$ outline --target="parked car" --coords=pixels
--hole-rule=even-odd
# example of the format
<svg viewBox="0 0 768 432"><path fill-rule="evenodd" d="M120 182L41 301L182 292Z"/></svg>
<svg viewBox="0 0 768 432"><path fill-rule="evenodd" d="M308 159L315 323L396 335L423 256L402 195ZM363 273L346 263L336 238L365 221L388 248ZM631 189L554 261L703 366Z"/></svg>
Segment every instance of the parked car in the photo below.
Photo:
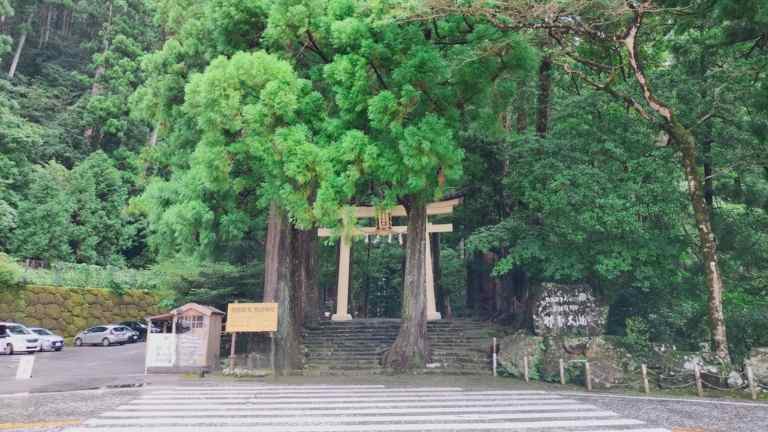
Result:
<svg viewBox="0 0 768 432"><path fill-rule="evenodd" d="M128 327L134 331L138 334L138 340L142 341L146 340L147 332L147 325L139 321L125 321L118 324ZM156 333L154 324L152 332Z"/></svg>
<svg viewBox="0 0 768 432"><path fill-rule="evenodd" d="M129 333L129 343L134 343L138 342L141 338L139 333L129 327L124 326L127 330Z"/></svg>
<svg viewBox="0 0 768 432"><path fill-rule="evenodd" d="M97 345L108 346L114 344L124 344L129 342L132 334L127 327L119 325L103 325L92 327L77 334L74 340L75 346L92 345Z"/></svg>
<svg viewBox="0 0 768 432"><path fill-rule="evenodd" d="M64 338L53 333L48 329L33 327L28 329L39 336L41 344L40 351L61 351L64 346Z"/></svg>
<svg viewBox="0 0 768 432"><path fill-rule="evenodd" d="M5 354L10 355L19 352L33 353L40 350L41 344L39 337L24 326L20 324L11 322L0 322L0 350Z"/></svg>

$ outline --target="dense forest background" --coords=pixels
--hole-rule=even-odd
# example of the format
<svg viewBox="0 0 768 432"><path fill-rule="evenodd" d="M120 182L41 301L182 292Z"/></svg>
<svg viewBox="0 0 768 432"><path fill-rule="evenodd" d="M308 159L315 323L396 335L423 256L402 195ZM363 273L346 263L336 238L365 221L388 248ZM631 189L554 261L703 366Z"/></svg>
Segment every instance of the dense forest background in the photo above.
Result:
<svg viewBox="0 0 768 432"><path fill-rule="evenodd" d="M705 262L678 149L653 123L642 120L625 95L641 96L619 51L599 59L615 66L600 72L595 50L559 46L557 36L508 29L467 13L458 19L412 13L383 1L367 9L355 1L161 0L0 0L0 249L21 264L55 266L64 263L150 271L171 276L165 286L177 300L189 299L220 304L232 299L261 299L270 204L280 197L295 224L303 229L326 222L329 203L388 203L423 192L431 198L460 195L464 202L450 218L456 232L431 239L439 251L439 306L445 315L480 317L527 329L529 302L538 282L587 282L611 303L610 332L622 334L628 320L651 340L691 347L710 338ZM704 183L704 196L717 242L731 355L738 359L753 345L768 345L768 12L761 0L656 1L673 12L646 26L641 51L654 92L672 106L698 142L694 165ZM385 240L354 243L351 309L356 316L399 316L406 255L403 247ZM396 167L386 147L375 147L354 131L361 130L385 143L400 136L405 144L421 134L446 137L425 147L431 158ZM337 252L334 242L319 244L318 273L322 310L332 310ZM241 117L229 106L249 99L246 82L258 82L263 74L288 89ZM302 125L281 131L276 145L237 141L245 129L271 135L278 123ZM379 152L375 176L348 167L367 160L362 148ZM400 109L418 120L405 129L391 126ZM379 24L392 13L400 16L400 24ZM334 115L317 116L332 104ZM252 118L269 118L254 127Z"/></svg>

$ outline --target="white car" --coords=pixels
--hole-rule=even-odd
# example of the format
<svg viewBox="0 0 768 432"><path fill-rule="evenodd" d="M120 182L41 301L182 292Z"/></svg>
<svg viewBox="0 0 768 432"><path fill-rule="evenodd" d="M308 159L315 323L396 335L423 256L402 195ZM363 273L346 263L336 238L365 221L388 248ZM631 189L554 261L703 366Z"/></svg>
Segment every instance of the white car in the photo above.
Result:
<svg viewBox="0 0 768 432"><path fill-rule="evenodd" d="M41 344L40 351L61 351L64 346L64 341L63 337L57 335L46 329L42 328L33 327L28 329L39 336Z"/></svg>
<svg viewBox="0 0 768 432"><path fill-rule="evenodd" d="M41 346L41 342L39 336L32 332L21 324L9 322L0 322L0 352L9 355L19 352L33 353L40 350Z"/></svg>

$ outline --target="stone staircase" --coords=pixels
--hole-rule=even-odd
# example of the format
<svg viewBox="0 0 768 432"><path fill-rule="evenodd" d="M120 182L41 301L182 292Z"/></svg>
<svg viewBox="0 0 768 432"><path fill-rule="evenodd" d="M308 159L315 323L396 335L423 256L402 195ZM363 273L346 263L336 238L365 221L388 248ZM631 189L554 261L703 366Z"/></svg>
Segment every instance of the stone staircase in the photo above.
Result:
<svg viewBox="0 0 768 432"><path fill-rule="evenodd" d="M362 319L341 322L323 321L304 330L304 375L363 375L389 373L380 364L381 357L396 339L401 322L396 319ZM432 361L425 370L417 372L433 374L491 374L490 356L489 358L492 328L486 323L476 321L441 321L428 322L428 335L430 342Z"/></svg>

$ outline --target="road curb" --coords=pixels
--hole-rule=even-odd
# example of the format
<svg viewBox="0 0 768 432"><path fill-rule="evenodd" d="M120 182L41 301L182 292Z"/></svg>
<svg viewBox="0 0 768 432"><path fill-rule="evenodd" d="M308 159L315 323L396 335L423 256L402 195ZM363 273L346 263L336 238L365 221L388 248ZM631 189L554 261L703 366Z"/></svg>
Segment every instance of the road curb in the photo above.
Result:
<svg viewBox="0 0 768 432"><path fill-rule="evenodd" d="M34 395L52 395L66 393L89 392L113 390L121 390L141 388L148 386L148 383L128 383L124 384L111 384L103 386L99 386L80 388L69 390L60 390L38 391L23 392L6 394L0 394L0 398L28 397Z"/></svg>

